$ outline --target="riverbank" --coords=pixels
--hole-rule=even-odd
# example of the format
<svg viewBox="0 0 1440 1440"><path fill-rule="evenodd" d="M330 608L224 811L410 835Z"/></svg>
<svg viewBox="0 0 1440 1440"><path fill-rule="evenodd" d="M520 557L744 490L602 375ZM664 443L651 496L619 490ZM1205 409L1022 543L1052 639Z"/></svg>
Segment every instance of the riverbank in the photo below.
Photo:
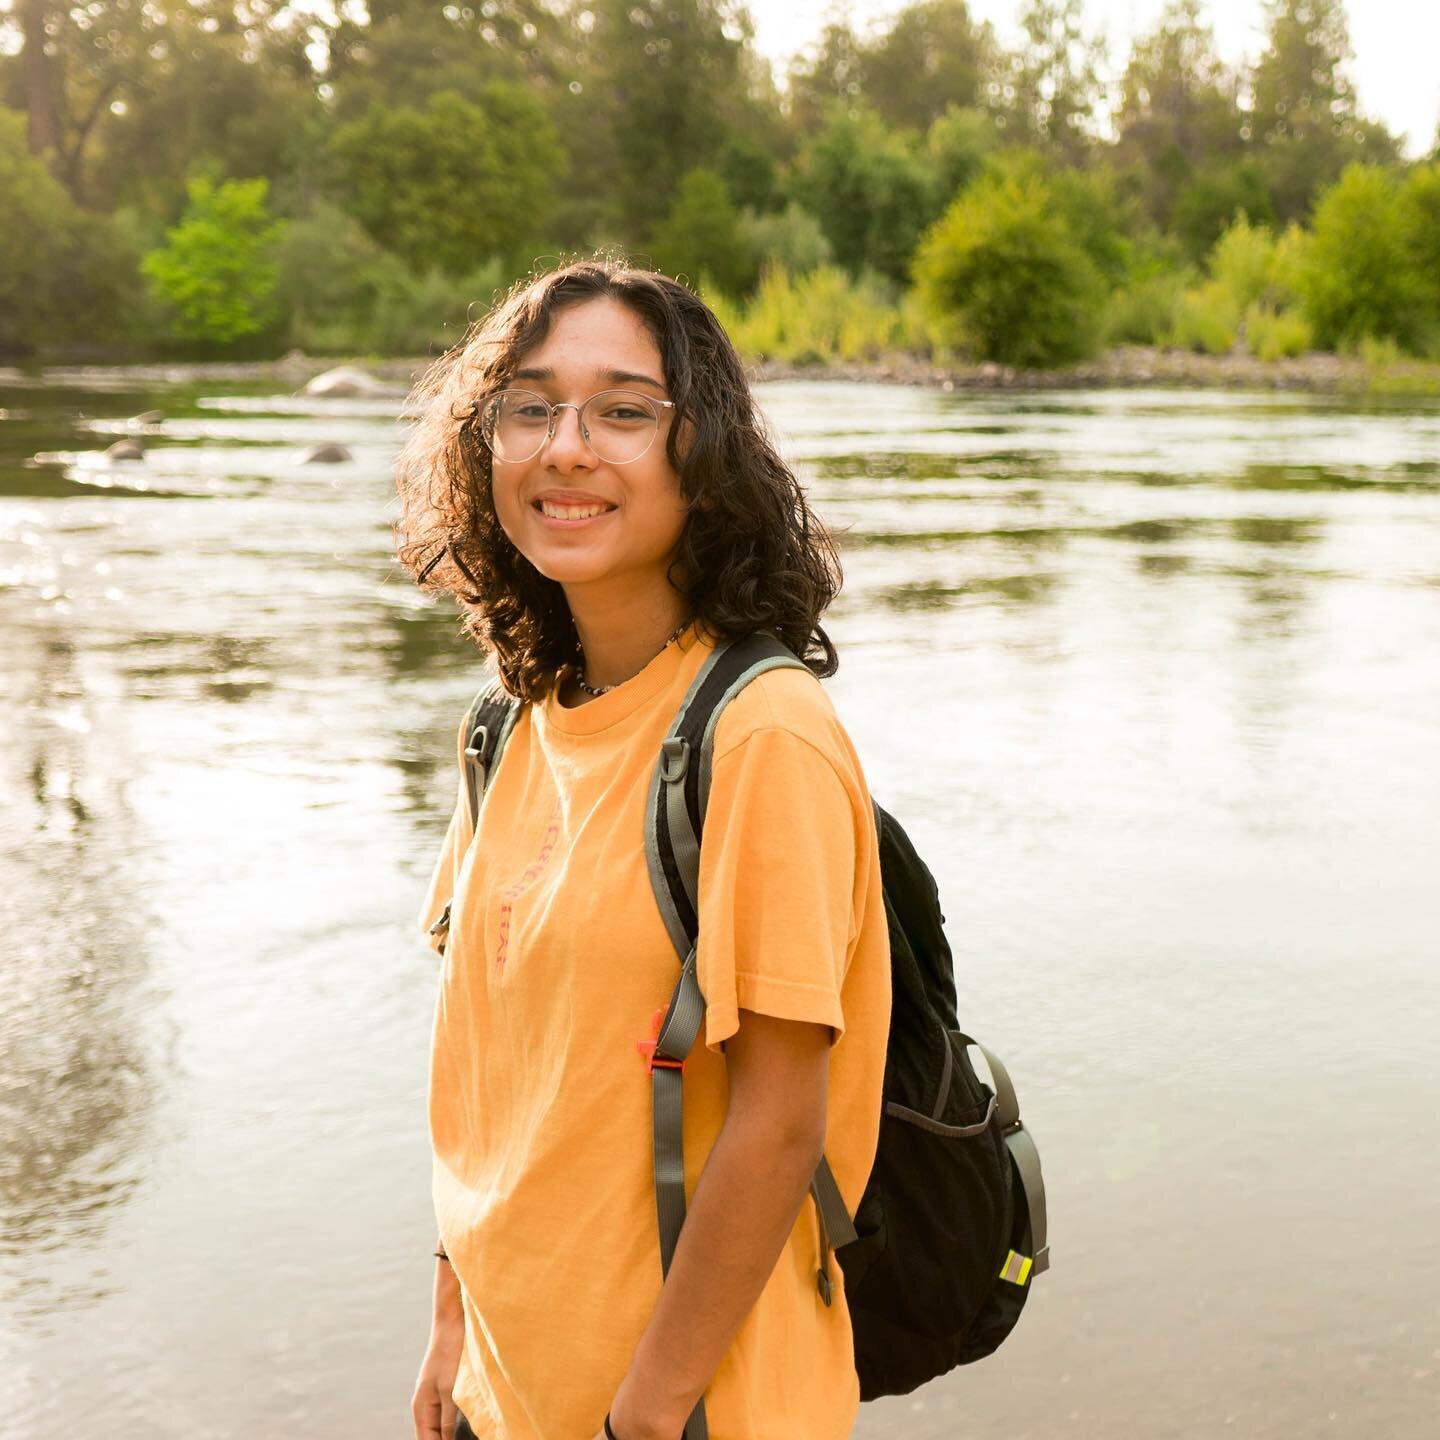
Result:
<svg viewBox="0 0 1440 1440"><path fill-rule="evenodd" d="M782 380L837 380L893 383L961 391L1012 391L1114 388L1178 388L1440 396L1440 362L1317 353L1265 362L1247 354L1208 355L1182 350L1120 346L1089 362L1052 371L1019 369L993 363L938 362L925 357L901 354L866 363L787 364L758 358L747 363L755 382ZM296 387L340 364L356 365L390 385L407 388L429 361L424 357L394 359L315 357L297 351L273 361L63 366L47 366L30 372L0 367L0 383L20 386L37 383L98 386L155 381L178 383L199 380L270 381Z"/></svg>

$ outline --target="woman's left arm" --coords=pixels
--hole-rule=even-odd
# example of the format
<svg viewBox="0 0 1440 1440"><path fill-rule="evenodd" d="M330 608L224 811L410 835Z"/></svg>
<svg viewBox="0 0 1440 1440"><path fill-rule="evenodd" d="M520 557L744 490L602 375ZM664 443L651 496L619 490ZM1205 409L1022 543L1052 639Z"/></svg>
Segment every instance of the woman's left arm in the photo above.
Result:
<svg viewBox="0 0 1440 1440"><path fill-rule="evenodd" d="M660 1297L611 1406L611 1426L618 1440L675 1440L778 1263L824 1148L828 1063L832 1032L828 1025L786 1020L741 1009L739 1029L725 1042L729 1097L726 1117L696 1187Z"/></svg>

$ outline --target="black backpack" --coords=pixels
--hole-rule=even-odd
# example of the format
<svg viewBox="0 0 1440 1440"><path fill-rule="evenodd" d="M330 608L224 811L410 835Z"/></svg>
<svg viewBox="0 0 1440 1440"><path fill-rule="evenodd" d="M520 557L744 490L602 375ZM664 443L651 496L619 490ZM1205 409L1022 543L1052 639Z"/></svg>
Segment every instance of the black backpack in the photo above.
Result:
<svg viewBox="0 0 1440 1440"><path fill-rule="evenodd" d="M931 1379L991 1353L1013 1329L1028 1296L1030 1280L1048 1267L1045 1197L1037 1150L1019 1118L1015 1092L1003 1065L959 1028L952 963L935 881L896 820L875 805L892 966L892 1007L877 1154L853 1220L823 1157L810 1186L823 1238L815 1282L825 1305L832 1302L829 1252L833 1248L844 1273L862 1400L908 1393ZM671 725L650 784L644 841L656 898L680 960L682 970L657 1039L652 1064L655 1182L663 1273L668 1271L685 1213L681 1135L681 1068L703 1021L704 1001L695 978L699 848L708 798L714 733L723 707L755 676L775 667L807 668L772 635L759 634L718 647L706 660ZM496 683L480 692L465 719L465 765L472 833L482 795L522 707ZM708 1440L703 1398L687 1422L683 1440ZM993 1086L980 1081L969 1057L972 1047L983 1054ZM448 905L433 930L443 943L450 918Z"/></svg>

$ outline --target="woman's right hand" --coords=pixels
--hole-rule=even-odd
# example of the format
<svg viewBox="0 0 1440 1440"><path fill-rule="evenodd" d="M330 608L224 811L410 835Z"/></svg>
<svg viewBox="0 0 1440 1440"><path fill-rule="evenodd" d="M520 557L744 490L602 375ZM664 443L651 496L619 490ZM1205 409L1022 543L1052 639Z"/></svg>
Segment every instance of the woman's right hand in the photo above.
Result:
<svg viewBox="0 0 1440 1440"><path fill-rule="evenodd" d="M415 1440L453 1440L457 1415L453 1391L464 1341L464 1322L458 1282L448 1262L439 1259L435 1279L435 1304L429 1341L419 1371L411 1404Z"/></svg>

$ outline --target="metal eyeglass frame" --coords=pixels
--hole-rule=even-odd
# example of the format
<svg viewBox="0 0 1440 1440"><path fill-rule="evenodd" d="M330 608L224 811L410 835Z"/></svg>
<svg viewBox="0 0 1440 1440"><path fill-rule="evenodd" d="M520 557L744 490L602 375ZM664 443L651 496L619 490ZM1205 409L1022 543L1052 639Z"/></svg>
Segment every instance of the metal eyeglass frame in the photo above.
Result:
<svg viewBox="0 0 1440 1440"><path fill-rule="evenodd" d="M572 402L551 403L540 393L517 387L506 387L487 396L476 409L475 418L479 422L488 406L504 394L519 394L533 397L546 406L549 413L546 433L531 453L519 459L510 459L496 455L492 441L484 436L483 425L477 425L482 440L493 457L506 464L522 464L538 455L555 437L558 412L567 408L576 410L578 427L585 445L605 464L618 465L633 463L647 454L659 432L659 419L657 415L655 428L645 446L639 453L623 461L609 460L594 450L589 431L583 419L583 411L595 400L605 395L616 394L634 396L664 410L675 410L676 402L658 399L638 391L615 387L596 392L578 405Z"/></svg>

